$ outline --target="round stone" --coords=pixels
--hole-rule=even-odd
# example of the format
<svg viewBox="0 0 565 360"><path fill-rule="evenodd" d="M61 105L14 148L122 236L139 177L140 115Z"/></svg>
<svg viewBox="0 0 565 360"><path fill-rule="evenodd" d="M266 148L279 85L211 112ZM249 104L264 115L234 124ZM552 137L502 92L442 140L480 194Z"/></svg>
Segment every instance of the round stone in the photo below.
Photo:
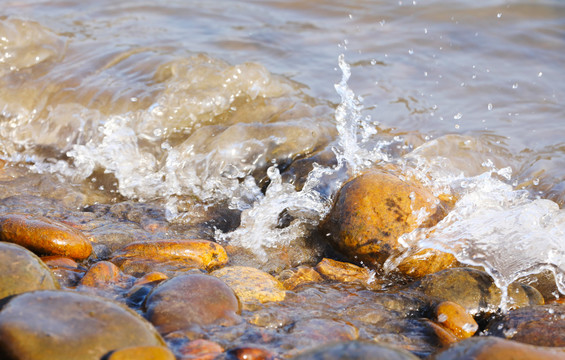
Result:
<svg viewBox="0 0 565 360"><path fill-rule="evenodd" d="M286 295L286 292L281 282L269 274L253 267L239 266L230 266L212 272L211 275L217 277L231 287L245 307L246 304L263 303L273 301L283 301Z"/></svg>
<svg viewBox="0 0 565 360"><path fill-rule="evenodd" d="M0 312L0 353L5 358L17 360L49 360L53 359L64 360L80 359L85 360L97 360L112 351L131 346L164 346L164 342L153 326L136 313L122 305L109 300L90 295L89 296L74 292L45 290L26 293L13 298Z"/></svg>
<svg viewBox="0 0 565 360"><path fill-rule="evenodd" d="M0 300L5 298L11 296L34 290L53 290L59 288L59 283L53 275L48 267L34 254L28 250L18 245L4 242L0 242Z"/></svg>
<svg viewBox="0 0 565 360"><path fill-rule="evenodd" d="M165 281L159 285L148 295L145 305L148 318L163 335L175 331L190 329L193 325L200 326L214 324L229 326L239 322L240 304L232 289L216 277L198 274L187 274Z"/></svg>
<svg viewBox="0 0 565 360"><path fill-rule="evenodd" d="M406 249L397 241L401 235L408 233L419 227L428 227L436 223L445 213L441 202L427 189L415 181L409 181L391 172L376 169L367 172L347 182L338 193L335 204L323 225L324 231L329 234L329 240L336 249L353 261L373 267L381 267L390 256L402 254ZM445 257L442 261L445 267L453 266L454 259L451 254L434 252L434 263L427 260L418 261L417 257L399 270L416 275L423 275L437 270L438 258Z"/></svg>

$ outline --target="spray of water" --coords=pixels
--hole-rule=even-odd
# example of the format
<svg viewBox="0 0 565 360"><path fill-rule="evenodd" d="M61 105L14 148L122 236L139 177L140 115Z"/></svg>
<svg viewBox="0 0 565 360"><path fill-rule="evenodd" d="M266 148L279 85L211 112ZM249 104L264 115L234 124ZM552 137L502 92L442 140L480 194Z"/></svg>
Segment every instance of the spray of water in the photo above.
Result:
<svg viewBox="0 0 565 360"><path fill-rule="evenodd" d="M362 104L347 83L351 75L350 67L342 53L337 60L342 73L341 81L334 86L341 100L335 111L335 119L338 132L338 144L334 149L338 164L331 168L325 167L315 164L313 169L309 174L302 190L296 191L292 184L283 183L276 165L268 169L268 175L271 181L264 196L257 199L252 208L243 211L239 228L229 233L217 233L217 239L250 249L263 261L269 260L265 248L291 244L294 240L308 235L309 231L316 227L329 211L333 198L321 194L319 188L331 182L331 188L339 188L340 184L350 176L360 171L376 161L387 159L386 154L380 150L383 143L369 150L363 148L360 143L376 133L376 130L365 122L361 115ZM283 210L295 219L287 226L282 228L278 226Z"/></svg>

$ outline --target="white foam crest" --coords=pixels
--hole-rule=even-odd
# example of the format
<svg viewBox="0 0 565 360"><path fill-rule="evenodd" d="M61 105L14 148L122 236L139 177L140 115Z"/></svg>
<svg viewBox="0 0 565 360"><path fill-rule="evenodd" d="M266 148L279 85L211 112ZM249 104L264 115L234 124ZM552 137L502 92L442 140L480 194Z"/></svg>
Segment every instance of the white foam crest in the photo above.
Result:
<svg viewBox="0 0 565 360"><path fill-rule="evenodd" d="M244 247L250 250L264 262L268 260L267 248L289 245L293 240L304 237L312 230L329 210L331 203L328 198L324 198L314 188L322 176L329 173L328 169L318 166L310 173L305 186L301 191L295 191L293 184L283 183L278 169L273 166L268 169L268 175L271 182L264 195L257 200L251 208L243 211L240 225L235 231L228 233L217 232L217 240L229 242L234 245ZM292 219L287 226L280 226L281 214L284 210Z"/></svg>
<svg viewBox="0 0 565 360"><path fill-rule="evenodd" d="M402 241L407 247L418 248L434 248L453 254L462 263L483 267L492 277L503 293L501 307L504 312L508 306L507 288L511 283L524 276L539 273L547 269L554 273L559 291L565 295L565 211L552 201L544 199L532 199L528 191L515 189L500 178L507 180L512 172L509 168L496 169L490 160L484 161L483 166L489 170L479 175L467 177L453 169L449 172L447 167L435 168L436 173L432 164L438 159L430 159L426 168L426 175L431 183L441 179L435 188L445 189L446 185L459 198L454 207L443 220L430 229L418 229L402 237ZM387 264L389 269L400 260L395 259ZM420 158L423 163L427 160Z"/></svg>

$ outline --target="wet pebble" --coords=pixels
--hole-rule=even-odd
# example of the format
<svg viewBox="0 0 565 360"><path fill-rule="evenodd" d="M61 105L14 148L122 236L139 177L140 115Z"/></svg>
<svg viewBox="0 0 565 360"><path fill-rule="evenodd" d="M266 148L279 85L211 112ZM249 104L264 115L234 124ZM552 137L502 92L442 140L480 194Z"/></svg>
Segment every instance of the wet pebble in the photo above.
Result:
<svg viewBox="0 0 565 360"><path fill-rule="evenodd" d="M227 351L224 357L220 358L222 360L275 360L276 356L271 352L262 348L245 346L241 346L239 347L233 348Z"/></svg>
<svg viewBox="0 0 565 360"><path fill-rule="evenodd" d="M286 292L281 282L269 274L253 267L237 266L229 266L212 272L211 275L220 279L233 289L241 302L244 310L253 304L285 300Z"/></svg>
<svg viewBox="0 0 565 360"><path fill-rule="evenodd" d="M474 316L482 314L490 314L495 312L499 309L501 298L501 290L495 285L493 280L486 272L471 268L450 268L437 273L428 275L412 285L411 287L420 291L429 296L435 297L442 300L451 301L460 305L470 314ZM508 292L510 308L515 308L533 305L544 304L543 298L537 290L530 286L518 283L514 283L509 286Z"/></svg>
<svg viewBox="0 0 565 360"><path fill-rule="evenodd" d="M317 271L310 267L305 266L301 266L297 268L288 269L280 273L277 277L278 280L282 282L284 287L288 290L293 290L300 285L314 282L318 282L323 281L322 277Z"/></svg>
<svg viewBox="0 0 565 360"><path fill-rule="evenodd" d="M152 291L147 298L145 305L147 317L156 327L163 334L189 329L193 326L200 326L212 324L217 324L227 326L233 325L239 322L240 304L232 289L216 277L198 274L186 274L163 282Z"/></svg>
<svg viewBox="0 0 565 360"><path fill-rule="evenodd" d="M486 332L490 335L511 339L520 342L538 346L561 347L565 347L565 305L559 304L552 304L548 305L543 305L526 307L510 311L500 319L492 321L487 327Z"/></svg>
<svg viewBox="0 0 565 360"><path fill-rule="evenodd" d="M197 339L195 340L189 341L176 348L176 352L180 360L215 360L218 356L224 352L224 348L217 343L209 340L201 339Z"/></svg>
<svg viewBox="0 0 565 360"><path fill-rule="evenodd" d="M565 350L562 348L551 348L528 345L514 341L493 337L474 337L458 342L447 349L438 353L431 358L434 360L508 360L540 360L544 359L561 360L565 360Z"/></svg>
<svg viewBox="0 0 565 360"><path fill-rule="evenodd" d="M84 275L86 270L77 264L74 260L67 257L59 256L45 256L40 258L50 269L53 274L57 279L61 286L69 288L76 286Z"/></svg>
<svg viewBox="0 0 565 360"><path fill-rule="evenodd" d="M369 286L372 288L379 288L378 283L375 278L373 273L367 269L355 265L350 263L342 262L326 258L325 258L316 265L315 270L322 275L325 279L334 281L345 282L354 282Z"/></svg>
<svg viewBox="0 0 565 360"><path fill-rule="evenodd" d="M100 261L91 266L79 283L79 285L83 286L99 288L103 289L118 285L120 282L124 282L128 280L120 271L118 267L112 263L107 261Z"/></svg>
<svg viewBox="0 0 565 360"><path fill-rule="evenodd" d="M115 252L111 261L120 267L125 273L136 276L143 275L148 272L159 271L171 276L177 275L180 272L195 268L210 270L226 264L228 260L227 253L221 245L211 241L196 239L188 240L161 240L145 242L138 242L132 243Z"/></svg>
<svg viewBox="0 0 565 360"><path fill-rule="evenodd" d="M59 255L66 256L78 260L82 260L88 258L93 250L90 241L79 231L63 223L39 216L35 216L24 214L5 214L0 217L0 240L15 243L24 247L38 254Z"/></svg>
<svg viewBox="0 0 565 360"><path fill-rule="evenodd" d="M175 356L168 348L161 346L135 346L121 349L113 352L107 357L103 360L175 360Z"/></svg>
<svg viewBox="0 0 565 360"><path fill-rule="evenodd" d="M431 226L446 213L440 202L430 191L414 181L408 181L393 173L376 169L367 172L347 182L338 193L335 204L323 225L324 231L329 234L330 241L334 247L352 260L377 268L381 267L391 255L397 255L404 252L404 247L397 241L400 236L413 230L420 226ZM420 261L416 258L411 260L409 266L398 267L409 274L422 276L454 265L453 255L434 251L431 259L425 257ZM425 210L430 215L421 225L418 221L418 216L413 211Z"/></svg>
<svg viewBox="0 0 565 360"><path fill-rule="evenodd" d="M451 301L445 301L438 304L434 309L435 316L434 320L452 332L456 336L461 339L464 339L473 336L478 329L478 325L472 316L466 312L465 308Z"/></svg>
<svg viewBox="0 0 565 360"><path fill-rule="evenodd" d="M328 346L322 346L299 355L292 358L292 360L379 360L383 359L392 360L417 360L418 358L407 351L384 344L378 344L370 342L353 341L349 342L339 343Z"/></svg>
<svg viewBox="0 0 565 360"><path fill-rule="evenodd" d="M53 290L59 288L59 283L50 270L37 256L28 250L18 245L4 242L0 242L0 300L5 298L11 296L34 290Z"/></svg>
<svg viewBox="0 0 565 360"><path fill-rule="evenodd" d="M292 337L292 343L294 344L295 350L288 353L295 354L302 349L314 348L325 344L329 344L337 342L354 340L358 338L358 329L354 326L343 321L339 321L328 319L315 318L297 321L288 334Z"/></svg>
<svg viewBox="0 0 565 360"><path fill-rule="evenodd" d="M152 325L133 311L117 303L94 296L64 291L48 291L44 290L22 294L12 299L0 312L0 354L10 354L10 359L59 360L73 359L90 360L97 360L112 351L131 346L165 346L164 342Z"/></svg>

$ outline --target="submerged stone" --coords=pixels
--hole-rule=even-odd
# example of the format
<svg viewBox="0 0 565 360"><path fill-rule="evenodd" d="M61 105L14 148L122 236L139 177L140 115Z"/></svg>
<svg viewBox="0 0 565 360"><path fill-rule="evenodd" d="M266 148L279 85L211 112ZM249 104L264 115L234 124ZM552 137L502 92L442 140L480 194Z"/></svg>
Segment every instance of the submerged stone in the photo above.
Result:
<svg viewBox="0 0 565 360"><path fill-rule="evenodd" d="M559 304L552 304L550 305L545 305L526 307L510 311L501 318L490 323L486 330L489 335L506 338L520 342L538 346L561 347L565 347L565 305Z"/></svg>
<svg viewBox="0 0 565 360"><path fill-rule="evenodd" d="M0 358L14 360L50 360L54 359L63 360L97 360L112 351L131 346L165 346L164 342L155 329L147 321L131 310L117 303L94 296L87 296L76 292L56 291L37 291L15 296L0 312Z"/></svg>
<svg viewBox="0 0 565 360"><path fill-rule="evenodd" d="M438 353L431 358L434 360L533 360L540 360L544 359L561 360L565 360L565 349L561 348L550 348L533 346L524 344L514 341L506 340L494 337L473 337L454 344L447 349Z"/></svg>
<svg viewBox="0 0 565 360"><path fill-rule="evenodd" d="M163 282L152 291L147 298L145 304L147 317L163 335L174 331L188 329L194 326L217 324L228 326L233 325L239 322L240 304L232 289L218 278L209 275L193 274L186 274Z"/></svg>
<svg viewBox="0 0 565 360"><path fill-rule="evenodd" d="M286 292L281 282L269 274L258 269L250 267L240 266L230 266L212 272L211 275L217 277L231 287L238 297L244 307L253 304L285 300Z"/></svg>
<svg viewBox="0 0 565 360"><path fill-rule="evenodd" d="M499 309L501 300L501 290L495 285L493 280L486 272L471 268L451 268L432 274L426 276L411 286L429 296L433 296L442 300L451 301L460 305L470 314L474 316L480 314L487 314L495 312ZM543 304L544 300L540 293L535 289L530 286L518 283L514 283L509 286L508 292L509 300L508 307L512 309L526 306Z"/></svg>
<svg viewBox="0 0 565 360"><path fill-rule="evenodd" d="M30 291L39 290L54 290L59 288L59 283L50 270L37 256L28 250L18 245L4 242L0 242L0 299Z"/></svg>
<svg viewBox="0 0 565 360"><path fill-rule="evenodd" d="M34 216L26 214L5 214L0 217L0 240L15 243L24 247L38 254L59 255L66 256L74 259L81 260L88 258L92 251L92 246L89 240L80 232L60 222L39 216Z"/></svg>
<svg viewBox="0 0 565 360"><path fill-rule="evenodd" d="M329 346L323 346L317 349L312 350L299 355L292 358L292 360L379 360L383 359L392 360L416 360L419 358L406 351L383 344L378 344L369 342L351 341L352 342L339 343Z"/></svg>
<svg viewBox="0 0 565 360"><path fill-rule="evenodd" d="M352 260L373 267L381 267L391 255L398 255L406 251L398 241L399 237L420 227L429 227L439 220L445 212L440 202L430 191L414 181L408 181L395 174L382 170L371 170L347 182L338 193L336 201L323 226L325 232L329 233L329 240L335 248ZM454 258L451 254L435 252L433 261L423 259L413 258L409 267L402 267L398 269L417 276L437 271L446 267L453 266Z"/></svg>

